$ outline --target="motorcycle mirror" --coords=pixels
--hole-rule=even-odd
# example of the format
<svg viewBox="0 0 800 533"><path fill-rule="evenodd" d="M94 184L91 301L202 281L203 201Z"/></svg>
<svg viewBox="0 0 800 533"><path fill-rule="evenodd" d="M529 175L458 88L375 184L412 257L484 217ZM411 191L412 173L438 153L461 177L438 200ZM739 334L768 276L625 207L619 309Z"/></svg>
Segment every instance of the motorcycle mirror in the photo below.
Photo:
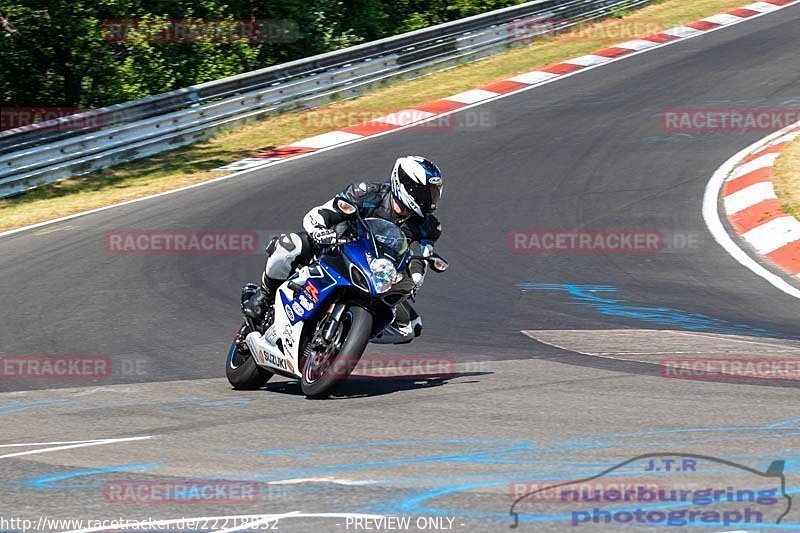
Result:
<svg viewBox="0 0 800 533"><path fill-rule="evenodd" d="M345 199L340 197L336 201L336 206L343 214L348 215L352 215L357 211L357 207L353 204Z"/></svg>
<svg viewBox="0 0 800 533"><path fill-rule="evenodd" d="M441 257L436 254L431 254L425 258L431 268L435 271L440 273L446 271L449 267L449 263Z"/></svg>

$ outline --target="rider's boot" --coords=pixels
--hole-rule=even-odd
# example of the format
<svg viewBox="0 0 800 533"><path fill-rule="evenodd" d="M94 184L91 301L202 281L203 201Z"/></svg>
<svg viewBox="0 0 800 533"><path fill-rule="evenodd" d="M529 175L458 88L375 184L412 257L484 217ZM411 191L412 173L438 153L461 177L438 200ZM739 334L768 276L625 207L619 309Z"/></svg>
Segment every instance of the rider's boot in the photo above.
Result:
<svg viewBox="0 0 800 533"><path fill-rule="evenodd" d="M241 302L243 312L257 324L260 324L263 320L269 307L272 303L275 292L282 282L282 280L275 280L263 275L261 286L249 283L243 287Z"/></svg>
<svg viewBox="0 0 800 533"><path fill-rule="evenodd" d="M415 338L420 336L423 330L422 321L421 317L411 305L408 305L409 315L409 326L412 328Z"/></svg>

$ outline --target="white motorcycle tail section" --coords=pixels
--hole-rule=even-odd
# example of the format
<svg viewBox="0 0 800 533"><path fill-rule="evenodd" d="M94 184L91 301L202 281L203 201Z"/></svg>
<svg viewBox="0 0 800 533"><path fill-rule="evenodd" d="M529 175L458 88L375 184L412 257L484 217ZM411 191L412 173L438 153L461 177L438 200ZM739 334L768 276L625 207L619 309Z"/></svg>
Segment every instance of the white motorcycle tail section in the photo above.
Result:
<svg viewBox="0 0 800 533"><path fill-rule="evenodd" d="M292 290L288 288L288 281L280 286L275 295L274 308L275 317L272 326L262 335L257 332L252 332L247 335L246 342L257 364L271 371L277 371L300 378L302 370L299 366L299 346L304 323L302 319L292 326L291 321L295 316L289 305L284 306L281 296L283 293L290 302L295 297Z"/></svg>
<svg viewBox="0 0 800 533"><path fill-rule="evenodd" d="M284 356L295 370L293 371L299 378L302 371L299 367L299 348L302 331L305 323L302 319L293 325L291 323L295 316L289 305L284 305L282 301L281 294L285 295L287 300L292 301L295 297L294 291L288 288L288 281L280 286L276 292L274 305L275 315L273 326L278 339L280 339L283 350Z"/></svg>

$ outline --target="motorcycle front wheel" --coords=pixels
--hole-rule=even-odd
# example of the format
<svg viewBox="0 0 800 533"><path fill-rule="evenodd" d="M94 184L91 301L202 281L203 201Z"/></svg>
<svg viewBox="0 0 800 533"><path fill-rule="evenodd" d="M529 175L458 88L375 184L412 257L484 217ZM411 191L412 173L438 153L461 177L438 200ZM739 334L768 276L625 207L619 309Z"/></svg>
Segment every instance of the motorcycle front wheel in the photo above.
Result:
<svg viewBox="0 0 800 533"><path fill-rule="evenodd" d="M365 308L354 306L346 310L342 317L332 343L326 351L318 351L312 350L306 359L301 380L301 387L304 394L309 398L319 399L328 397L336 387L350 375L360 359L369 341L373 323L373 316Z"/></svg>
<svg viewBox="0 0 800 533"><path fill-rule="evenodd" d="M254 390L264 386L267 382L274 374L267 370L260 367L256 364L252 355L243 340L250 331L247 325L243 325L237 333L229 349L226 362L226 375L230 384L237 390Z"/></svg>

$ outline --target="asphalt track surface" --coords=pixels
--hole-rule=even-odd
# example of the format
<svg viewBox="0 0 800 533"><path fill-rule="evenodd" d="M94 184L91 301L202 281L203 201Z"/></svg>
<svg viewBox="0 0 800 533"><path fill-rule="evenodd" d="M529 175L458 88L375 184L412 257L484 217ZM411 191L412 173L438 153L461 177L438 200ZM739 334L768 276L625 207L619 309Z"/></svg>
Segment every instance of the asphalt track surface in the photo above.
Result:
<svg viewBox="0 0 800 533"><path fill-rule="evenodd" d="M772 460L785 459L787 493L800 487L798 389L790 383L664 380L653 362L668 354L753 355L797 353L799 303L741 266L710 238L700 215L704 186L719 164L766 132L674 134L661 130L660 114L664 109L711 107L796 107L800 101L799 6L473 108L492 117L495 127L446 131L415 127L199 188L0 238L1 354L102 354L112 359L113 374L92 381L6 380L0 383L0 444L0 470L0 517L100 519L207 517L289 512L453 517L453 531L497 530L509 526L510 482L583 478L640 454L659 452L703 454L727 459L764 471ZM350 181L383 177L396 154L421 153L441 163L447 180L441 216L445 230L438 249L452 264L448 273L430 276L417 305L426 322L426 335L407 346L369 347L369 354L452 356L459 362L457 374L447 379L381 379L352 381L332 401L305 401L295 383L278 380L259 392L233 392L222 377L224 352L239 321L238 292L243 282L256 278L264 260L260 255L113 255L105 252L102 238L109 230L257 230L263 235L297 228L306 209L328 198ZM652 254L518 254L508 248L510 231L572 228L654 230L696 238L693 245ZM189 477L258 482L259 501L242 504L201 503L113 504L103 494L109 482L181 480ZM570 531L569 508L523 511L521 529ZM278 523L283 531L354 531L342 517L294 517ZM47 451L54 445L27 444L135 437L153 438ZM708 467L703 482L733 484L737 469ZM797 504L781 528L800 528Z"/></svg>

